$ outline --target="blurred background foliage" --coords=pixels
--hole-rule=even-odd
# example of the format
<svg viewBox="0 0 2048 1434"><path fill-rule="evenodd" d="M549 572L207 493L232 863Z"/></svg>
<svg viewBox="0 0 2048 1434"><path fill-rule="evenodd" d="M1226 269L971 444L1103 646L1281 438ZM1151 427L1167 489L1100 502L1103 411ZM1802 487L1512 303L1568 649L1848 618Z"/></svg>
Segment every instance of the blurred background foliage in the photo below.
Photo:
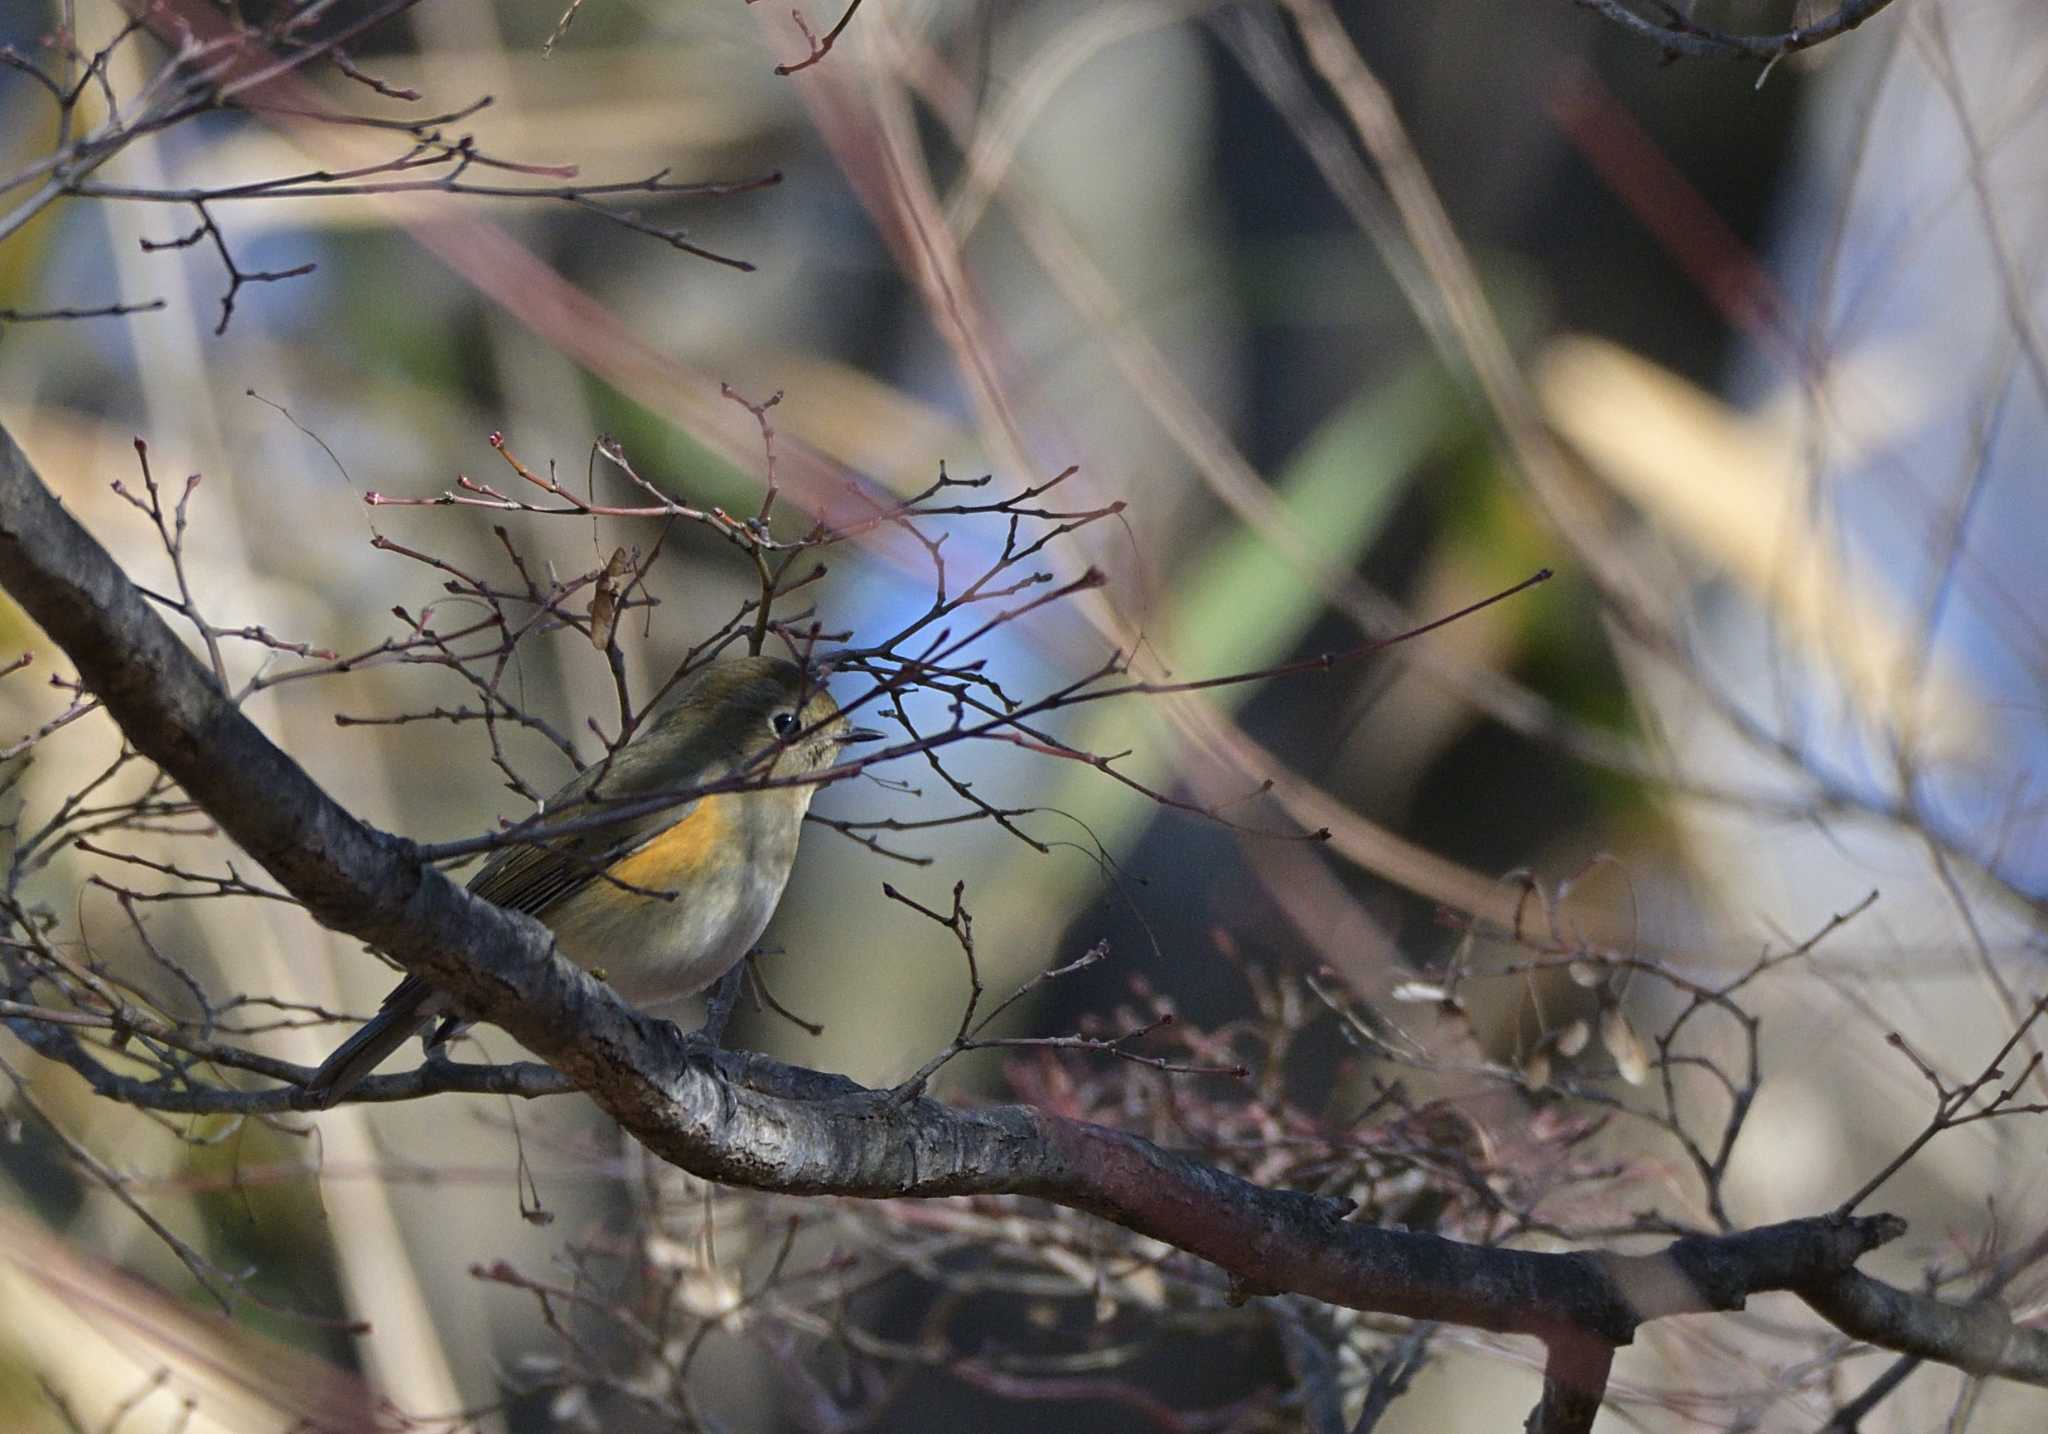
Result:
<svg viewBox="0 0 2048 1434"><path fill-rule="evenodd" d="M775 993L823 1025L744 1018L736 1040L871 1082L911 1071L952 1033L966 977L945 934L884 899L888 879L935 906L965 881L986 969L999 989L1106 939L1113 959L1066 982L1018 1023L1065 1030L1143 977L1199 1020L1231 1016L1244 994L1223 947L1288 966L1335 965L1362 995L1439 967L1457 944L1439 913L1515 868L1584 885L1636 944L1715 968L1885 892L1838 962L1771 1016L1782 1079L1738 1168L1740 1218L1755 1222L1826 1207L1922 1117L1883 1031L1949 1032L1971 1056L2002 1019L1983 973L2017 964L2033 976L2029 892L2040 875L2025 758L2039 732L2038 686L1987 679L1968 619L1933 618L1886 540L1908 472L1973 475L1971 493L1999 484L2039 399L2025 303L1910 314L1893 305L1956 280L1944 227L1974 181L1998 203L1957 217L1974 273L2008 262L2031 293L2038 199L2012 199L2001 260L1980 247L2011 194L2036 193L2034 90L1942 75L2038 67L2041 42L2014 40L2020 6L1953 2L1901 8L1760 84L1753 67L1668 65L1565 1L1345 7L1589 491L1659 579L1704 669L1771 732L1778 748L1726 723L1669 664L1631 641L1565 535L1507 465L1488 410L1403 297L1404 255L1375 248L1278 110L1254 59L1293 53L1276 16L1183 2L868 0L839 49L792 77L770 71L803 49L783 5L587 0L560 39L554 5L430 0L365 36L353 58L489 152L586 180L778 175L732 197L643 204L742 273L565 205L432 194L218 203L243 269L318 269L245 288L216 336L226 280L211 246L143 253L191 226L171 205L64 202L0 242L0 309L166 301L127 319L9 325L0 333L0 415L101 540L161 582L163 555L140 517L108 494L146 437L161 475L203 474L192 523L199 601L220 620L348 652L443 599L433 571L371 546L375 533L473 572L509 574L490 514L364 502L510 480L487 437L500 430L527 464L631 496L588 456L617 435L639 470L696 505L758 506L765 460L751 417L717 396L720 380L774 408L790 534L830 499L840 467L912 492L938 474L993 473L1006 488L1079 465L1076 504L1123 500L1126 512L1051 557L1063 577L1093 562L1111 577L1106 603L1177 676L1257 669L1436 617L1550 565L1558 577L1515 600L1367 663L1214 694L1259 757L1413 856L1250 836L1161 808L1082 765L983 750L953 765L981 797L1015 807L1044 853L984 825L891 841L930 866L904 867L819 828L772 930ZM199 1319L110 1271L194 1294L172 1254L103 1192L81 1182L54 1136L27 1121L0 1154L14 1294L0 1304L0 1402L8 1428L62 1428L45 1386L89 1428L284 1428L299 1397L353 1370L414 1412L480 1407L538 1338L530 1305L467 1274L500 1258L542 1269L566 1231L617 1220L640 1172L577 1101L517 1110L482 1099L356 1110L297 1126L169 1126L88 1099L63 1072L29 1069L39 1103L222 1267L251 1269L239 1332ZM389 717L463 695L406 666L275 688L251 712L346 804L395 831L451 840L521 812L473 730L433 725L336 726L334 716ZM223 988L368 1009L391 978L295 911L167 906L148 915L152 939ZM391 139L278 118L212 114L121 153L102 177L219 186L390 153ZM1201 804L1236 800L1272 774L1159 706L1089 708L1059 727L1136 776ZM727 546L677 527L650 582L660 605L632 620L631 673L641 693L751 592L752 574ZM1383 1428L1499 1427L1528 1405L1535 1376L1473 1338ZM2038 1175L1998 1132L1959 1140L1896 1195L1933 1239ZM821 612L858 637L916 612L930 593L918 555L885 545L834 557ZM1003 630L988 645L991 668L1024 692L1098 664L1115 629L1069 606ZM1928 788L1888 759L1933 733L1979 796L1942 806L1987 880L1934 870L1910 823L1886 822ZM518 673L527 700L591 746L610 680L598 653L528 643ZM2002 604L2008 668L2027 669L2031 593L2002 539L1964 532L1957 606ZM37 876L74 941L141 961L138 941L76 854ZM507 520L535 566L578 573L657 535L642 524ZM928 816L955 807L918 761L833 791L832 816ZM72 789L114 736L90 719L50 739L18 793L31 810ZM30 731L60 706L48 644L7 615L6 651L42 660L0 691L9 723ZM52 141L47 96L0 73L0 170L30 163ZM736 1427L777 1427L775 1375L722 1351ZM1980 107L1987 148L1904 139L1944 93ZM1481 1003L1482 1036L1511 1062L1536 1026L1526 991ZM52 0L0 9L0 42L31 52L59 23ZM1624 1360L1628 1379L1681 1378L1693 1351L1673 1335ZM900 1427L954 1427L963 1395L936 1377ZM400 114L330 70L303 78L331 105ZM1255 799L1234 820L1277 833L1316 825L1295 805ZM2000 1394L1978 1427L2036 1427L2039 1400ZM1954 1397L1942 1376L1890 1407L1907 1428ZM559 754L515 746L513 760L546 791L566 775ZM88 1298L132 1323L53 1338ZM146 43L118 51L116 88L134 88L158 58ZM256 1373L285 1344L311 1357L303 1380ZM80 39L105 42L118 13L81 0ZM1000 539L963 520L949 540L962 562ZM376 1326L358 1337L276 1309L326 1311ZM1068 1428L1124 1428L1113 1410L1062 1409ZM993 1090L999 1072L961 1062L951 1091ZM285 1031L281 1050L316 1057L330 1031ZM547 1410L484 1416L486 1427L547 1428ZM1580 759L1588 748L1642 755L1641 770ZM1751 25L1790 5L1721 7Z"/></svg>

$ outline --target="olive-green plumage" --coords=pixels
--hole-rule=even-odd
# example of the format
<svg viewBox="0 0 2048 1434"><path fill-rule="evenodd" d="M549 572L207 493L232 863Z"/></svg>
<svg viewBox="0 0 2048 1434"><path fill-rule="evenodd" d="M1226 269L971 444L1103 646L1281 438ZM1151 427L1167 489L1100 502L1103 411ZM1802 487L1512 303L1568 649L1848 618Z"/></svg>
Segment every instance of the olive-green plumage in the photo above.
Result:
<svg viewBox="0 0 2048 1434"><path fill-rule="evenodd" d="M537 917L553 930L563 954L606 979L629 1001L648 1006L692 994L715 982L750 950L771 917L791 870L814 784L805 783L711 794L612 823L587 826L609 808L736 778L806 777L834 765L844 744L871 735L855 731L811 674L785 658L757 656L715 661L687 677L658 703L637 733L608 760L587 769L544 803L541 834L500 851L472 878L468 889L487 901ZM442 1021L429 1045L445 1040L460 1024L448 999L418 977L408 977L390 994L379 1013L330 1056L301 1093L301 1104L318 1109L331 1105L429 1022ZM549 839L548 828L574 823L583 828Z"/></svg>

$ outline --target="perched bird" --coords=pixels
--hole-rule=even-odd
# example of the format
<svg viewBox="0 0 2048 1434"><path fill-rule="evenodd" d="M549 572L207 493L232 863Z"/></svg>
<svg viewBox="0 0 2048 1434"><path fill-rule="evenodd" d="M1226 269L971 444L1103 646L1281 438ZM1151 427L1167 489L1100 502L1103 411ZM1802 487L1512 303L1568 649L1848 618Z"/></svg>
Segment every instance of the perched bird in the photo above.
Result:
<svg viewBox="0 0 2048 1434"><path fill-rule="evenodd" d="M661 699L629 742L576 777L544 804L544 824L534 839L501 849L469 882L469 891L500 906L533 915L552 930L563 955L598 974L634 1005L656 1005L704 990L736 965L757 942L778 903L794 863L802 821L817 786L807 783L716 793L610 824L587 825L618 804L738 777L803 777L836 765L843 746L882 735L853 728L812 673L784 657L753 656L715 661L692 673ZM410 1038L436 1022L427 1046L434 1050L466 1025L449 998L415 975L393 989L378 1013L332 1053L296 1097L301 1108L324 1109L336 1102ZM550 840L547 827L572 823L583 828Z"/></svg>

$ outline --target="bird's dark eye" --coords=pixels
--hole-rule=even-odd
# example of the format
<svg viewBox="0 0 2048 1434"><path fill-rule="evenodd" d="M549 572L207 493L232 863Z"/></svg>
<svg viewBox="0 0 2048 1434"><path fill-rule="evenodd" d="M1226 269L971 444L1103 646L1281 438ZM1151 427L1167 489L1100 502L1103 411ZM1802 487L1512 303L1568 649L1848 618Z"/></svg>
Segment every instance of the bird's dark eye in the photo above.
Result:
<svg viewBox="0 0 2048 1434"><path fill-rule="evenodd" d="M798 729L799 720L796 712L787 709L774 712L770 717L769 722L772 731L777 738L786 739Z"/></svg>

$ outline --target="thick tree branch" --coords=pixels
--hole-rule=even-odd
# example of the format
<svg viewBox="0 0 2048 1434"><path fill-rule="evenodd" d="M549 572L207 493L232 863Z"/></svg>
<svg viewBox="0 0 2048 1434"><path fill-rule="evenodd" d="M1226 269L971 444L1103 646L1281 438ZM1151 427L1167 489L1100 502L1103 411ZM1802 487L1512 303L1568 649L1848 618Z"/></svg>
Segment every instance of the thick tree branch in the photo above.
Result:
<svg viewBox="0 0 2048 1434"><path fill-rule="evenodd" d="M1991 1306L1956 1311L1853 1273L1855 1259L1904 1231L1893 1216L1821 1217L1728 1236L1684 1238L1656 1255L1553 1253L1471 1246L1429 1235L1348 1223L1349 1203L1255 1185L1122 1132L1018 1106L963 1110L863 1089L846 1080L704 1048L666 1022L633 1011L569 962L553 959L545 927L472 898L420 859L411 844L353 819L247 720L103 550L41 484L12 440L0 430L0 583L63 649L128 737L323 923L377 946L546 1058L660 1157L705 1179L762 1190L871 1197L1005 1194L1038 1197L1100 1216L1216 1263L1245 1295L1290 1291L1355 1308L1536 1336L1571 1357L1554 1366L1561 1408L1641 1321L1684 1312L1739 1309L1751 1293L1790 1289L1857 1336L1971 1369L2048 1384L2048 1336L2014 1326ZM188 1092L138 1081L107 1094L167 1109ZM458 1078L509 1090L551 1084L511 1066L505 1076ZM236 1093L288 1106L291 1074L273 1091ZM373 1087L396 1094L406 1080L458 1079L424 1074ZM8 1025L33 1038L36 1022L16 1015Z"/></svg>
<svg viewBox="0 0 2048 1434"><path fill-rule="evenodd" d="M1546 1356L1543 1396L1525 1423L1526 1434L1585 1434L1590 1429L1603 1400L1613 1358L1613 1346L1583 1338L1564 1338L1551 1342Z"/></svg>
<svg viewBox="0 0 2048 1434"><path fill-rule="evenodd" d="M1811 1283L1798 1290L1803 1300L1845 1334L1879 1346L1981 1374L1994 1374L2031 1384L2048 1386L2048 1338L2039 1330L2016 1324L2004 1305L1991 1299L1963 1307L1929 1299L1850 1270L1828 1281Z"/></svg>

